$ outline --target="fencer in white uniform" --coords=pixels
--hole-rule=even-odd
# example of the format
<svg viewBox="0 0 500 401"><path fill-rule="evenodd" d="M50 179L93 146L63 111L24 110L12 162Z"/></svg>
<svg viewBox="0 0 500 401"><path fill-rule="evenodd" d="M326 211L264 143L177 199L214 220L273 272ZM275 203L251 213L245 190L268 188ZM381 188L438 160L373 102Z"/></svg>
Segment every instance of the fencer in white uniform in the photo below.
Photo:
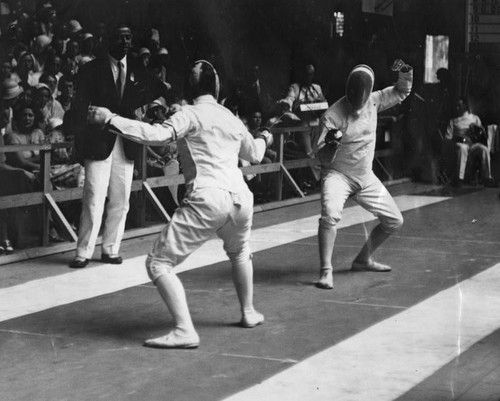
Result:
<svg viewBox="0 0 500 401"><path fill-rule="evenodd" d="M218 81L217 73L211 64L203 60L195 62L190 72L190 89L193 94L194 104L186 106L162 123L152 125L124 118L103 108L91 107L89 111L89 122L99 125L109 124L127 139L151 145L162 144L176 140L180 159L186 183L186 196L180 207L175 212L170 223L166 226L150 251L146 261L148 274L157 287L175 321L175 328L163 336L145 341L144 345L159 348L196 348L199 344L199 337L192 323L183 286L176 274L175 267L216 233L223 241L225 250L232 263L232 274L241 308L241 326L251 328L263 323L265 317L255 310L253 304L253 268L249 242L253 211L253 195L249 190L238 167L238 157L253 163L260 163L267 146L271 145L272 137L268 132L254 139L240 120L232 115L230 111L217 103Z"/></svg>
<svg viewBox="0 0 500 401"><path fill-rule="evenodd" d="M372 171L375 150L377 119L377 113L389 108L404 100L410 93L412 85L412 68L400 60L396 60L392 69L398 72L398 79L394 86L373 92L374 74L370 66L360 65L354 68L348 78L346 86L346 95L333 104L322 116L318 129L313 132L313 147L322 166L321 216L319 221L318 236L320 259L320 279L316 284L320 289L333 289L332 260L334 245L337 233L337 225L340 221L345 202L350 195L361 206L379 218L380 224L373 229L366 242L352 264L352 270L381 272L391 270L390 266L376 262L371 258L374 251L396 230L403 224L403 218L392 197L384 186ZM336 140L328 140L334 134L340 137L340 147Z"/></svg>

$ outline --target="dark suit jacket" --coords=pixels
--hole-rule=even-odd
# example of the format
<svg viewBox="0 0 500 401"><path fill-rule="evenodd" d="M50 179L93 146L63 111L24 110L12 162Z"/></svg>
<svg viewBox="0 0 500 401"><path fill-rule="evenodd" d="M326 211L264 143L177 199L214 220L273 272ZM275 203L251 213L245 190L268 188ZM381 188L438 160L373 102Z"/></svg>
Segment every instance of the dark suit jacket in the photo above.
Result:
<svg viewBox="0 0 500 401"><path fill-rule="evenodd" d="M104 160L111 154L117 135L111 132L87 125L86 118L89 105L104 107L126 118L135 118L134 111L138 108L165 94L164 86L159 79L155 77L146 70L135 67L133 60L129 57L127 61L127 74L122 99L120 100L116 87L111 68L109 58L105 57L93 60L85 64L78 73L75 98L72 107L72 123L77 160L82 163L84 159L99 160ZM131 160L136 160L140 154L141 145L123 138L124 149L126 157Z"/></svg>

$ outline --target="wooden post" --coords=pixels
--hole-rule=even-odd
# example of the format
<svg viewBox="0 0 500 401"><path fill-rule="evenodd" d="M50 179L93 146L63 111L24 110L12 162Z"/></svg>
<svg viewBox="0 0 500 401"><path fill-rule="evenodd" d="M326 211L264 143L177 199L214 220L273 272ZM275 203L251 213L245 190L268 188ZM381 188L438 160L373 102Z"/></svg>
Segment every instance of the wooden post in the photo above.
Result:
<svg viewBox="0 0 500 401"><path fill-rule="evenodd" d="M45 195L52 193L52 185L50 179L50 170L51 148L50 143L41 148L40 153L40 164L41 168L40 175L40 179L42 186L42 191L44 195L42 202L42 235L41 242L43 246L47 246L49 243L50 219L50 207Z"/></svg>
<svg viewBox="0 0 500 401"><path fill-rule="evenodd" d="M276 191L278 201L281 201L283 197L283 171L280 169L277 175L277 193ZM285 133L281 132L280 134L279 132L279 138L278 159L280 165L283 165L284 154L284 137Z"/></svg>

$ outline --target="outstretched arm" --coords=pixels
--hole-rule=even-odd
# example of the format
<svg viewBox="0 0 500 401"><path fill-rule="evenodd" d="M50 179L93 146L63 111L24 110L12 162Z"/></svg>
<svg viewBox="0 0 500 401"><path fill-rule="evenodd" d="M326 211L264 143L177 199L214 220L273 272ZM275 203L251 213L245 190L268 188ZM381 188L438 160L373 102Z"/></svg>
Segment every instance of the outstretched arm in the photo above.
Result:
<svg viewBox="0 0 500 401"><path fill-rule="evenodd" d="M187 131L190 125L190 121L184 113L180 112L173 115L168 119L161 123L153 124L125 118L113 113L106 108L90 106L88 113L88 123L102 127L108 125L109 129L119 135L136 142L151 145L161 145L176 140L178 136Z"/></svg>
<svg viewBox="0 0 500 401"><path fill-rule="evenodd" d="M273 137L271 133L266 130L262 132L255 138L245 129L243 132L243 136L240 150L239 154L239 158L247 161L251 163L260 163L264 157L267 147L271 146L273 142Z"/></svg>

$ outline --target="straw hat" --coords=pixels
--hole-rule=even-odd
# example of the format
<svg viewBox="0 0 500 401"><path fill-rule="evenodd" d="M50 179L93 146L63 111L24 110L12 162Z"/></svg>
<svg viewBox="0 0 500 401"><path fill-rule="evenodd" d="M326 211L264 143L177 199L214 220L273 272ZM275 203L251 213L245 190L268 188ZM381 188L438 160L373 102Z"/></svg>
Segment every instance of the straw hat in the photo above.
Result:
<svg viewBox="0 0 500 401"><path fill-rule="evenodd" d="M63 125L63 120L59 118L51 118L48 120L47 129L49 131L51 131Z"/></svg>
<svg viewBox="0 0 500 401"><path fill-rule="evenodd" d="M20 95L23 91L23 87L19 86L17 82L12 79L6 79L1 82L0 86L1 98L4 100L9 100L14 99Z"/></svg>
<svg viewBox="0 0 500 401"><path fill-rule="evenodd" d="M145 54L151 54L150 50L148 48L144 47L142 47L141 49L140 47L138 54L141 56Z"/></svg>
<svg viewBox="0 0 500 401"><path fill-rule="evenodd" d="M76 33L82 30L83 29L80 23L76 20L70 20L68 24L68 27L71 33Z"/></svg>
<svg viewBox="0 0 500 401"><path fill-rule="evenodd" d="M50 95L51 91L47 84L43 83L38 83L36 86L36 90L39 91L44 90L42 89L46 89L49 93Z"/></svg>
<svg viewBox="0 0 500 401"><path fill-rule="evenodd" d="M167 49L163 47L159 49L157 53L159 55L168 55L169 53Z"/></svg>

